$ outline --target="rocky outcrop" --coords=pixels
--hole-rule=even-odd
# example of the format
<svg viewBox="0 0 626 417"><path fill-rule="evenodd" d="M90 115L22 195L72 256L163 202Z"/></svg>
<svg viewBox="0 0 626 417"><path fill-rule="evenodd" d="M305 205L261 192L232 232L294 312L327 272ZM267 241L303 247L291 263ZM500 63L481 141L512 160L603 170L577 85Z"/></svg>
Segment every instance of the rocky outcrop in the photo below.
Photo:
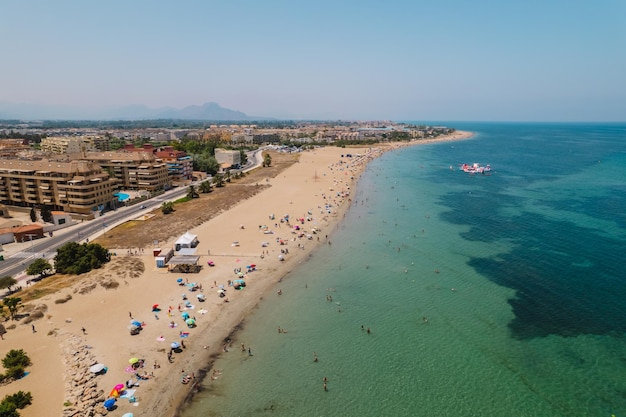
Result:
<svg viewBox="0 0 626 417"><path fill-rule="evenodd" d="M98 375L88 371L90 367L98 362L95 357L89 346L84 344L83 339L76 335L68 333L57 334L63 338L61 346L64 364L66 369L65 376L65 404L67 405L63 413L63 417L94 417L107 415L107 411L102 405L107 398L103 390L98 387Z"/></svg>

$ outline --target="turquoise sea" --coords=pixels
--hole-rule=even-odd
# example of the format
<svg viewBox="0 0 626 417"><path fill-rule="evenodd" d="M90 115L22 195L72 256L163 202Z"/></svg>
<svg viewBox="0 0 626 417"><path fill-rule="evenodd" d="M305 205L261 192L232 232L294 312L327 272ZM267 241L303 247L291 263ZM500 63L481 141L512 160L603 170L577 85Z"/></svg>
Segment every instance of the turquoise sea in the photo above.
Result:
<svg viewBox="0 0 626 417"><path fill-rule="evenodd" d="M381 416L626 416L626 124L514 124L448 123L458 129L476 131L474 139L405 148L384 155L370 163L354 192L352 206L338 230L332 233L332 246L325 246L279 284L283 294L267 297L234 337L233 348L214 363L223 372L215 382L208 377L201 390L182 412L182 416L352 416L356 417ZM492 175L470 175L458 170L459 163L492 164ZM242 342L251 348L252 356L238 348ZM278 333L279 326L289 332Z"/></svg>

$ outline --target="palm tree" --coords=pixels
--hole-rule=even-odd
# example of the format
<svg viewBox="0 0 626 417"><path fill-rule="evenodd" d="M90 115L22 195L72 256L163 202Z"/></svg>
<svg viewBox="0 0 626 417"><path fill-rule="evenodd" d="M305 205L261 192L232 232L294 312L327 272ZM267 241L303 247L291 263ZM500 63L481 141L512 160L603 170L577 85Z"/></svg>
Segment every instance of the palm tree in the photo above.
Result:
<svg viewBox="0 0 626 417"><path fill-rule="evenodd" d="M188 189L187 197L188 199L192 199L198 197L198 194L194 185L190 185Z"/></svg>
<svg viewBox="0 0 626 417"><path fill-rule="evenodd" d="M212 187L210 179L206 181L204 181L199 185L199 189L201 193L209 193L212 191Z"/></svg>
<svg viewBox="0 0 626 417"><path fill-rule="evenodd" d="M272 160L271 156L267 153L264 156L263 167L269 167L271 164Z"/></svg>
<svg viewBox="0 0 626 417"><path fill-rule="evenodd" d="M226 184L224 184L224 179L223 175L219 174L216 174L213 180L214 185L217 187L222 187Z"/></svg>
<svg viewBox="0 0 626 417"><path fill-rule="evenodd" d="M165 214L169 214L173 212L174 210L174 206L173 202L163 202L161 209L164 215Z"/></svg>

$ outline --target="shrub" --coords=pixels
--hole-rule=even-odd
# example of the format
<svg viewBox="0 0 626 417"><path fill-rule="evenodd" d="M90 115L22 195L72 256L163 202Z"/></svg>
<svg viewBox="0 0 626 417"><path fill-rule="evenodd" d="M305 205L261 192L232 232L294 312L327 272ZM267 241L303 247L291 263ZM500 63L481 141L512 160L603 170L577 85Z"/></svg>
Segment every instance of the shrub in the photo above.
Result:
<svg viewBox="0 0 626 417"><path fill-rule="evenodd" d="M14 403L6 402L0 402L0 416L3 417L19 417L19 413L17 412L17 408Z"/></svg>
<svg viewBox="0 0 626 417"><path fill-rule="evenodd" d="M22 367L31 366L31 360L26 354L23 349L15 350L17 349L11 349L5 356L2 360L3 366L8 369L17 366Z"/></svg>
<svg viewBox="0 0 626 417"><path fill-rule="evenodd" d="M66 296L60 299L55 300L55 304L62 304L72 299L72 298L71 294L67 294Z"/></svg>
<svg viewBox="0 0 626 417"><path fill-rule="evenodd" d="M17 391L17 393L10 395L5 396L2 402L8 402L12 403L19 409L23 409L28 405L32 404L32 396L30 392Z"/></svg>
<svg viewBox="0 0 626 417"><path fill-rule="evenodd" d="M25 373L24 368L21 366L15 366L8 368L5 374L5 378L8 379L15 379L15 380L19 379L23 377Z"/></svg>

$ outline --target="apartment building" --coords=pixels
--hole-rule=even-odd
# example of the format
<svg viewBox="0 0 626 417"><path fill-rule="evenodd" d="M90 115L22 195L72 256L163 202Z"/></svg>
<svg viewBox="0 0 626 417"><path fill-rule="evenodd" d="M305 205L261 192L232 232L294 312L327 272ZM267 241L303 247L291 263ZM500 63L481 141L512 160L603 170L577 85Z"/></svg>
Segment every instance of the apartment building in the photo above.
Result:
<svg viewBox="0 0 626 417"><path fill-rule="evenodd" d="M60 162L45 160L33 160L1 159L0 164L0 202L7 205L30 207L34 205L47 205L53 209L72 213L87 214L103 209L112 203L116 180L98 165L90 161L78 160L67 162Z"/></svg>
<svg viewBox="0 0 626 417"><path fill-rule="evenodd" d="M161 150L157 150L155 153L156 158L160 159L167 164L168 174L172 182L177 183L192 179L193 167L193 158L185 153L187 152L176 150L170 146L164 146Z"/></svg>
<svg viewBox="0 0 626 417"><path fill-rule="evenodd" d="M168 168L166 163L150 152L138 152L113 151L109 152L88 152L79 158L98 164L118 181L118 186L125 189L137 190L158 191L171 188L171 180L168 175Z"/></svg>
<svg viewBox="0 0 626 417"><path fill-rule="evenodd" d="M95 151L96 149L93 139L90 137L79 136L81 137L67 136L68 137L61 136L63 137L50 137L42 139L40 146L42 151L54 154L75 154L88 151Z"/></svg>

